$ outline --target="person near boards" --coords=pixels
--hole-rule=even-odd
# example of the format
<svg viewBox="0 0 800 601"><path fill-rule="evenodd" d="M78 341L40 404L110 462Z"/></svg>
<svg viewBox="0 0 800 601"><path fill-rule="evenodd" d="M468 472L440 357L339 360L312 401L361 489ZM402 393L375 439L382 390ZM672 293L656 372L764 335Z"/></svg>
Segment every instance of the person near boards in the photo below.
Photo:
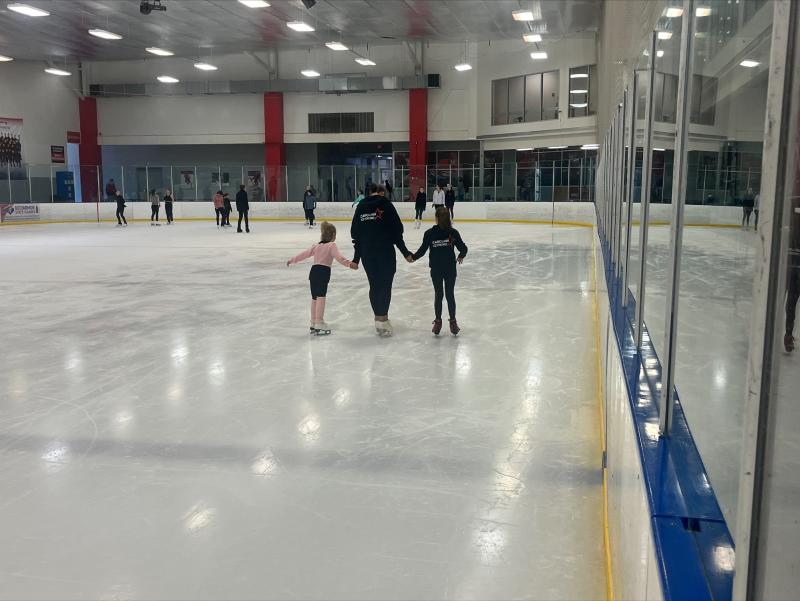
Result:
<svg viewBox="0 0 800 601"><path fill-rule="evenodd" d="M248 195L243 184L241 184L235 200L238 214L238 223L237 232L242 234L242 220L244 217L246 232L250 234L249 225L249 202Z"/></svg>
<svg viewBox="0 0 800 601"><path fill-rule="evenodd" d="M416 195L415 202L415 229L420 229L424 211L425 211L427 199L426 194L424 187L420 187Z"/></svg>
<svg viewBox="0 0 800 601"><path fill-rule="evenodd" d="M174 220L173 215L173 198L171 189L166 189L164 192L164 198L163 196L166 217L167 219L167 224L171 225Z"/></svg>
<svg viewBox="0 0 800 601"><path fill-rule="evenodd" d="M449 212L451 221L453 220L454 216L455 192L452 186L452 184L448 183L447 188L445 192L445 205Z"/></svg>
<svg viewBox="0 0 800 601"><path fill-rule="evenodd" d="M124 211L126 207L125 203L124 198L121 191L115 191L116 209L116 217L118 221L117 227L127 226L127 221L124 215Z"/></svg>

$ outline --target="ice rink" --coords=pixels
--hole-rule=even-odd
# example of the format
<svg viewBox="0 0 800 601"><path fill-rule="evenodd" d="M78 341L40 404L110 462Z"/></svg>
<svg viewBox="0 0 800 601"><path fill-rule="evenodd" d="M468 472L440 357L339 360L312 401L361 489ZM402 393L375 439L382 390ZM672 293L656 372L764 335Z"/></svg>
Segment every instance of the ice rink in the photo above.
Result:
<svg viewBox="0 0 800 601"><path fill-rule="evenodd" d="M592 233L589 228L456 222L470 250L455 287L462 335L434 337L430 333L433 294L426 263L398 263L391 313L396 336L383 340L374 335L365 275L334 264L326 315L334 334L319 338L308 336L308 263L287 268L284 262L319 237L297 223L254 222L251 235L219 230L207 221L155 228L139 222L121 230L108 223L4 227L0 232L3 362L0 378L0 533L0 597L7 599L390 599L599 599L605 597L599 404L597 396ZM338 222L342 252L350 255L349 224ZM407 228L406 241L414 251L424 232Z"/></svg>

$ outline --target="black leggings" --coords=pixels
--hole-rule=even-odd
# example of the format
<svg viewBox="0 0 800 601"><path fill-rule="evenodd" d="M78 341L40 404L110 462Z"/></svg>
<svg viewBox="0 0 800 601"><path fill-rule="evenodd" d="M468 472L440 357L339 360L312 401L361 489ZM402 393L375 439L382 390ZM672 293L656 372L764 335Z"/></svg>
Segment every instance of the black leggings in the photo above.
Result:
<svg viewBox="0 0 800 601"><path fill-rule="evenodd" d="M447 205L447 208L449 212L451 219L451 221L454 217L454 205Z"/></svg>
<svg viewBox="0 0 800 601"><path fill-rule="evenodd" d="M220 219L222 219L222 225L225 225L225 221L224 210L221 206L220 208L215 208L217 226L220 226Z"/></svg>
<svg viewBox="0 0 800 601"><path fill-rule="evenodd" d="M455 319L456 315L456 304L454 294L454 289L456 278L456 271L439 271L431 269L431 278L433 283L435 294L434 302L435 316L437 320L441 320L442 314L442 305L443 297L447 298L448 311L450 319Z"/></svg>
<svg viewBox="0 0 800 601"><path fill-rule="evenodd" d="M151 221L156 220L154 221L158 221L159 216L159 212L160 206L158 205L151 205Z"/></svg>
<svg viewBox="0 0 800 601"><path fill-rule="evenodd" d="M246 230L249 232L249 219L248 214L249 210L243 210L239 211L238 218L238 224L237 231L242 232L242 219L244 218Z"/></svg>
<svg viewBox="0 0 800 601"><path fill-rule="evenodd" d="M167 202L169 203L165 203L165 211L168 224L169 223L173 221L173 207L171 202Z"/></svg>
<svg viewBox="0 0 800 601"><path fill-rule="evenodd" d="M372 257L363 257L362 261L369 283L370 288L369 293L370 302L375 316L388 316L391 299L393 280L396 269L396 261L394 255L394 250L393 246L390 250L392 255Z"/></svg>
<svg viewBox="0 0 800 601"><path fill-rule="evenodd" d="M313 225L315 217L314 213L314 209L304 209L305 213L305 217L307 221L308 220L310 225Z"/></svg>
<svg viewBox="0 0 800 601"><path fill-rule="evenodd" d="M420 220L422 220L425 208L423 205L422 207L416 206L415 209L415 219Z"/></svg>
<svg viewBox="0 0 800 601"><path fill-rule="evenodd" d="M790 336L793 335L795 323L797 303L800 298L800 260L797 260L795 265L790 264L787 280L786 324L786 334Z"/></svg>
<svg viewBox="0 0 800 601"><path fill-rule="evenodd" d="M116 211L116 216L118 220L118 224L122 224L123 222L127 225L127 221L124 215L124 207L118 207Z"/></svg>

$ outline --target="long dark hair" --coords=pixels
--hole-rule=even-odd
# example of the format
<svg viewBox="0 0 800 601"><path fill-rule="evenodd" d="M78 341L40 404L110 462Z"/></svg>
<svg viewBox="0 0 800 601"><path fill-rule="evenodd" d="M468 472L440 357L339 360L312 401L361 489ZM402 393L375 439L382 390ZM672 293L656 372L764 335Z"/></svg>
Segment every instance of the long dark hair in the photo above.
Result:
<svg viewBox="0 0 800 601"><path fill-rule="evenodd" d="M443 206L439 206L436 210L435 214L437 225L442 229L449 232L452 228L452 224L450 214L448 209Z"/></svg>

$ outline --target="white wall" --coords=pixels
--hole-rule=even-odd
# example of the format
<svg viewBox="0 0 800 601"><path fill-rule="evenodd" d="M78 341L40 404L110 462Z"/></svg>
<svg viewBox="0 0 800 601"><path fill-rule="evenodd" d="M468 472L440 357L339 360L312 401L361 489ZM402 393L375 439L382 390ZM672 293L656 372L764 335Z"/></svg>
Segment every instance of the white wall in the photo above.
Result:
<svg viewBox="0 0 800 601"><path fill-rule="evenodd" d="M77 89L78 81L77 75L62 77L51 75L43 72L44 65L38 62L14 61L0 64L0 116L8 118L23 118L23 137L22 144L24 161L31 164L50 164L50 145L66 145L66 131L79 131L79 115ZM77 69L71 66L72 72L76 73Z"/></svg>

